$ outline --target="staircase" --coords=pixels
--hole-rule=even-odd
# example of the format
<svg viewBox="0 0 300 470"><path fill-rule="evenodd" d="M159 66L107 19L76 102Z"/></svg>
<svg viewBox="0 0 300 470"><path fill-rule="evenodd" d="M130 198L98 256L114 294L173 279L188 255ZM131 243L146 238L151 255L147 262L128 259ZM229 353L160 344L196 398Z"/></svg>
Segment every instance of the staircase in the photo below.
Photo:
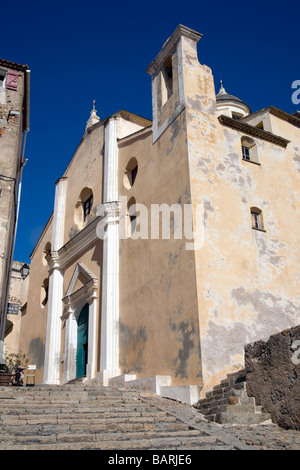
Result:
<svg viewBox="0 0 300 470"><path fill-rule="evenodd" d="M180 414L180 407L190 414L199 415L191 406L158 397L151 393L143 393L139 391L108 387L88 386L81 383L59 386L11 387L0 387L0 450L53 450L116 449L120 450L171 449L202 449L221 448L230 449L231 446L201 430L197 424L189 426L188 419L177 417L171 409Z"/></svg>
<svg viewBox="0 0 300 470"><path fill-rule="evenodd" d="M222 380L220 384L214 387L212 391L207 393L205 398L198 401L194 406L207 420L221 424L251 425L265 422L271 419L270 414L263 412L262 407L257 405L254 397L247 396L246 381L246 371L242 370L236 373L228 374L226 379Z"/></svg>

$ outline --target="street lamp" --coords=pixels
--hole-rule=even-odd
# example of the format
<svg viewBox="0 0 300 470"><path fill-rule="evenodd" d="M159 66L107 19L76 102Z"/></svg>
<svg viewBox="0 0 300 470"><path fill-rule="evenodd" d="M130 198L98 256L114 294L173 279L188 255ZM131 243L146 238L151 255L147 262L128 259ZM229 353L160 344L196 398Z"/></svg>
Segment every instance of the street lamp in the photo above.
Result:
<svg viewBox="0 0 300 470"><path fill-rule="evenodd" d="M22 278L24 279L28 276L30 269L28 264L26 262L21 268L21 270L20 270Z"/></svg>

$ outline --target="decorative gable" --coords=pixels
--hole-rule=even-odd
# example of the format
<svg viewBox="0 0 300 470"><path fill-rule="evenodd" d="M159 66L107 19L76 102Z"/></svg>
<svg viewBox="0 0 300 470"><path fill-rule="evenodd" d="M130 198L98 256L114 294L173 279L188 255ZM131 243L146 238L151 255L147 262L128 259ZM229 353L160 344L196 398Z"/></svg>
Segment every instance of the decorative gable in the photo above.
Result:
<svg viewBox="0 0 300 470"><path fill-rule="evenodd" d="M65 297L63 298L63 302L68 312L74 311L77 306L82 302L88 302L89 299L97 297L98 278L91 273L82 263L77 263L67 290Z"/></svg>

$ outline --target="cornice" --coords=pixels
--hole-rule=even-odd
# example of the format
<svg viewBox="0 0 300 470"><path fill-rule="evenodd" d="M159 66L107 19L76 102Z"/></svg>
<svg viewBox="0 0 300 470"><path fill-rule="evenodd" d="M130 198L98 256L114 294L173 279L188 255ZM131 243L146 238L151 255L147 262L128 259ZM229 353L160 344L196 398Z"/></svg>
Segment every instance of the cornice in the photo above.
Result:
<svg viewBox="0 0 300 470"><path fill-rule="evenodd" d="M97 230L98 223L103 231L107 224L115 224L119 222L120 212L121 206L119 201L111 201L98 206L97 215L94 220L77 234L56 252L53 250L47 259L51 270L56 269L62 269L71 261L79 256L82 251L83 251L97 240L100 240L99 233Z"/></svg>
<svg viewBox="0 0 300 470"><path fill-rule="evenodd" d="M233 129L235 129L252 136L258 137L259 138L273 143L282 147L286 148L290 141L286 139L276 135L264 130L258 128L247 123L242 122L229 117L224 115L218 117L219 122L224 125Z"/></svg>
<svg viewBox="0 0 300 470"><path fill-rule="evenodd" d="M296 116L290 114L286 112L272 106L270 106L269 109L270 114L274 115L296 126L296 127L300 127L300 119Z"/></svg>
<svg viewBox="0 0 300 470"><path fill-rule="evenodd" d="M58 261L60 269L64 268L66 264L79 255L85 249L97 240L96 228L101 218L97 216L92 222L83 229L63 246L58 250Z"/></svg>

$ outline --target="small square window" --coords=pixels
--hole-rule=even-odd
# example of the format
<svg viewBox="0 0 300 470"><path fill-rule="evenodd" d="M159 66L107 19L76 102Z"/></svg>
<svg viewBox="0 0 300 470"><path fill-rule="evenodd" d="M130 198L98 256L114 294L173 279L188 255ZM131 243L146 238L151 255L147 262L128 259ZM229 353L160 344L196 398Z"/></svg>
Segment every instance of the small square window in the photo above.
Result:
<svg viewBox="0 0 300 470"><path fill-rule="evenodd" d="M259 166L259 162L257 146L254 140L249 137L245 136L244 135L241 139L242 157L243 160L246 161L258 164Z"/></svg>
<svg viewBox="0 0 300 470"><path fill-rule="evenodd" d="M250 148L246 147L247 146L242 146L242 156L244 160L246 160L250 161Z"/></svg>
<svg viewBox="0 0 300 470"><path fill-rule="evenodd" d="M264 227L262 211L260 209L253 207L252 209L251 207L251 212L252 228L257 230L264 231Z"/></svg>

